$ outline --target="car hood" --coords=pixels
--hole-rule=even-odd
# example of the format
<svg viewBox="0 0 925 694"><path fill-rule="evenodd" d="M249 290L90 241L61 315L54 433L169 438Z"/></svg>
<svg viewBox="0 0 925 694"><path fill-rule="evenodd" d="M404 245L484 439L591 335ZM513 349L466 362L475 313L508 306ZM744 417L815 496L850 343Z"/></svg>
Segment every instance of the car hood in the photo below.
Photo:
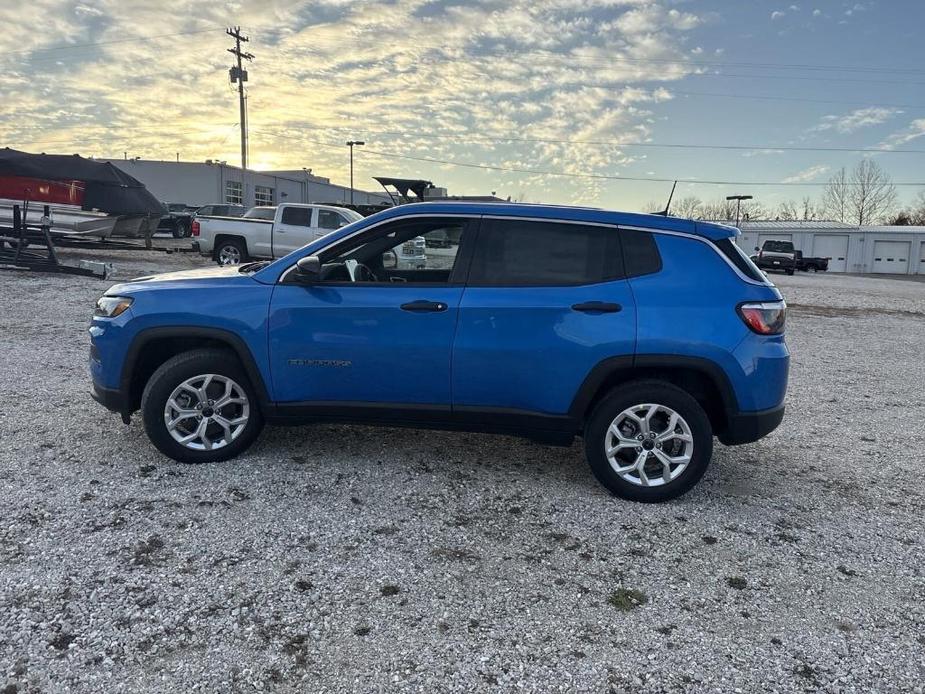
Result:
<svg viewBox="0 0 925 694"><path fill-rule="evenodd" d="M233 265L231 266L218 266L165 273L149 275L131 279L129 283L169 281L223 278L240 276L239 267L241 266Z"/></svg>

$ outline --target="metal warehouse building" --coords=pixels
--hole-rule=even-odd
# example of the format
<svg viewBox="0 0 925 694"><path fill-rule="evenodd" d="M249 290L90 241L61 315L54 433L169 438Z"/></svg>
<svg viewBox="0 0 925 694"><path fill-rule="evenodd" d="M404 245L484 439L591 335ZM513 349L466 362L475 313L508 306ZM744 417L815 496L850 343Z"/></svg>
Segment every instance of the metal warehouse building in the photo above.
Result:
<svg viewBox="0 0 925 694"><path fill-rule="evenodd" d="M900 274L925 274L925 226L848 226L837 222L815 221L745 221L740 224L741 235L736 243L750 255L767 240L788 240L807 257L829 257L829 272Z"/></svg>
<svg viewBox="0 0 925 694"><path fill-rule="evenodd" d="M329 179L310 174L307 170L265 171L246 170L217 161L195 162L183 162L131 159L125 160L112 159L106 160L141 181L161 202L184 203L195 206L209 204L239 204L249 207L257 205L274 205L285 202L323 203L350 202L350 188L330 183ZM392 202L387 194L354 190L353 203L371 205Z"/></svg>

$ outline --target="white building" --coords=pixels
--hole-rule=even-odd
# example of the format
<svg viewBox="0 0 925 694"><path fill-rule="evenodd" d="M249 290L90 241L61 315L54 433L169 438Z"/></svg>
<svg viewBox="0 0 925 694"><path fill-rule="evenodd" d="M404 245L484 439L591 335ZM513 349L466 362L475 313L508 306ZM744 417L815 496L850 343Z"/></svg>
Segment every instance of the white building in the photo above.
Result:
<svg viewBox="0 0 925 694"><path fill-rule="evenodd" d="M313 175L307 171L253 171L215 161L197 162L184 162L132 159L108 159L111 163L139 180L162 202L184 203L194 206L209 204L241 204L248 208L257 205L275 205L282 202L331 203L335 202L346 203L351 202L350 188L330 183L329 179ZM360 205L375 205L392 202L387 194L353 190L353 203Z"/></svg>
<svg viewBox="0 0 925 694"><path fill-rule="evenodd" d="M760 248L767 239L788 240L807 257L829 257L829 272L904 274L925 274L925 226L849 226L837 222L815 221L745 221L740 223L741 235L736 243L751 256L756 247Z"/></svg>

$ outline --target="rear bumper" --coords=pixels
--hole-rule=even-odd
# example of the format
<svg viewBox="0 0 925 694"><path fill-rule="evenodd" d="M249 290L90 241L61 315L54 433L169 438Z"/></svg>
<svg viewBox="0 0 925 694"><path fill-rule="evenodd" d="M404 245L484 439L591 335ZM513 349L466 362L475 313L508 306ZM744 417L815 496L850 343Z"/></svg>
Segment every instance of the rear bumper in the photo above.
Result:
<svg viewBox="0 0 925 694"><path fill-rule="evenodd" d="M759 440L776 429L782 421L785 410L784 404L767 410L753 412L741 412L728 416L728 424L726 428L718 438L725 445L729 446L749 443Z"/></svg>

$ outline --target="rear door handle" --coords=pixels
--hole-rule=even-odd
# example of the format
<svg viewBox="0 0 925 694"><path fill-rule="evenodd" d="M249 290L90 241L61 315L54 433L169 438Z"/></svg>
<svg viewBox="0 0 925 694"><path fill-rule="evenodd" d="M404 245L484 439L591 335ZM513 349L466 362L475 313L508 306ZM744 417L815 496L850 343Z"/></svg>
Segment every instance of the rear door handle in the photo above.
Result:
<svg viewBox="0 0 925 694"><path fill-rule="evenodd" d="M571 306L572 310L581 312L594 313L616 313L621 311L622 307L620 304L614 303L595 301L588 302L580 303Z"/></svg>
<svg viewBox="0 0 925 694"><path fill-rule="evenodd" d="M446 311L448 307L446 303L440 302L435 302L424 300L418 300L403 304L399 307L403 310L413 312L439 312Z"/></svg>

